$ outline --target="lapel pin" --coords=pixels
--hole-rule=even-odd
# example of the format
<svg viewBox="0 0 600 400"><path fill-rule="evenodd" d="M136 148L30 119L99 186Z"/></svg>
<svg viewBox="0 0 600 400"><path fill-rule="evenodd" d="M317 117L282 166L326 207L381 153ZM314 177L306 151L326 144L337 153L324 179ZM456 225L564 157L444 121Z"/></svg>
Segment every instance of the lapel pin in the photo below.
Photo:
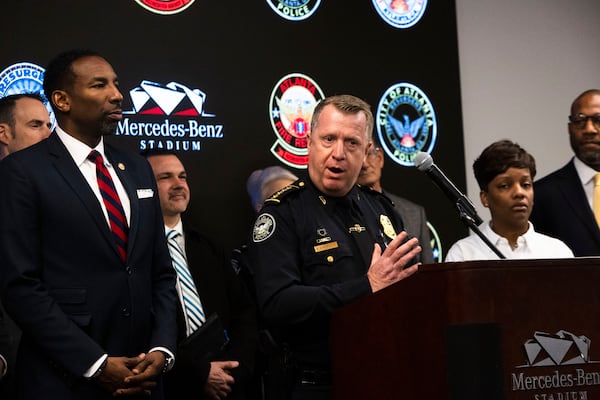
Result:
<svg viewBox="0 0 600 400"><path fill-rule="evenodd" d="M122 163L118 163L118 168L122 171L126 170L125 169L125 165Z"/></svg>

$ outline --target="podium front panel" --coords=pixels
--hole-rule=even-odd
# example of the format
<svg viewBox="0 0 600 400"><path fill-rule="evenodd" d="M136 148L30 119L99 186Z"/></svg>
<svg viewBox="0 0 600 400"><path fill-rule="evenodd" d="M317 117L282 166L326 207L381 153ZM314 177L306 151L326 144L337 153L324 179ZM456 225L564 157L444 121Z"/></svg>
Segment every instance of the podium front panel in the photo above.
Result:
<svg viewBox="0 0 600 400"><path fill-rule="evenodd" d="M600 342L600 258L580 258L576 259L528 260L506 260L439 264L422 266L417 274L386 289L339 309L332 321L331 345L333 361L334 395L336 399L472 399L559 400L600 399L600 350L590 344L595 340Z"/></svg>

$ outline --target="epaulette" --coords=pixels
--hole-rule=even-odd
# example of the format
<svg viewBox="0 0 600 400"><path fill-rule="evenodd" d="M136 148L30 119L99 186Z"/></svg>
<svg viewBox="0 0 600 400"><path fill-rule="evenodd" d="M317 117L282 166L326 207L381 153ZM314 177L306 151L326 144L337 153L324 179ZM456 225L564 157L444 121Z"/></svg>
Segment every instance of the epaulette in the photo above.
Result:
<svg viewBox="0 0 600 400"><path fill-rule="evenodd" d="M273 194L269 198L265 199L264 204L280 204L283 199L291 194L299 191L305 188L306 184L301 178L293 183L284 187Z"/></svg>
<svg viewBox="0 0 600 400"><path fill-rule="evenodd" d="M360 190L374 196L379 196L377 197L385 200L383 201L389 202L390 205L394 206L394 203L392 199L388 197L385 193L381 192L378 191L369 186L365 186L358 184L357 185Z"/></svg>

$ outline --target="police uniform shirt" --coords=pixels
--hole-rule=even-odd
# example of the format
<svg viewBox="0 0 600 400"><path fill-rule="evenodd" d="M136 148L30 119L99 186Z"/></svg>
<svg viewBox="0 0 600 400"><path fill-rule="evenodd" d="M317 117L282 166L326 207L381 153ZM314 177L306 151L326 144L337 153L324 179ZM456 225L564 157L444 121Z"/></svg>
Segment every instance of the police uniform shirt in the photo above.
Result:
<svg viewBox="0 0 600 400"><path fill-rule="evenodd" d="M320 193L310 181L300 179L266 201L255 223L249 247L250 261L255 273L255 283L258 303L267 326L279 333L280 339L290 344L301 362L316 363L328 363L328 337L330 317L333 311L357 298L372 293L366 274L371 260L373 245L376 241L383 249L402 228L393 211L393 204L383 195L370 189L354 187L348 195L342 198L332 198Z"/></svg>

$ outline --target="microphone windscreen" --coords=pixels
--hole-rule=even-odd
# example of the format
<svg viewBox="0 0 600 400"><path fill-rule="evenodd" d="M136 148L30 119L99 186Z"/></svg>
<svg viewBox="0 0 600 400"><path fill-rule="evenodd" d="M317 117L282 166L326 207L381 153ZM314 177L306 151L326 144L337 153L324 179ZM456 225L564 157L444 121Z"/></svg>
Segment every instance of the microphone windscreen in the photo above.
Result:
<svg viewBox="0 0 600 400"><path fill-rule="evenodd" d="M415 167L420 171L424 172L430 169L433 165L433 160L431 156L431 155L425 152L420 152L415 155L414 160Z"/></svg>

